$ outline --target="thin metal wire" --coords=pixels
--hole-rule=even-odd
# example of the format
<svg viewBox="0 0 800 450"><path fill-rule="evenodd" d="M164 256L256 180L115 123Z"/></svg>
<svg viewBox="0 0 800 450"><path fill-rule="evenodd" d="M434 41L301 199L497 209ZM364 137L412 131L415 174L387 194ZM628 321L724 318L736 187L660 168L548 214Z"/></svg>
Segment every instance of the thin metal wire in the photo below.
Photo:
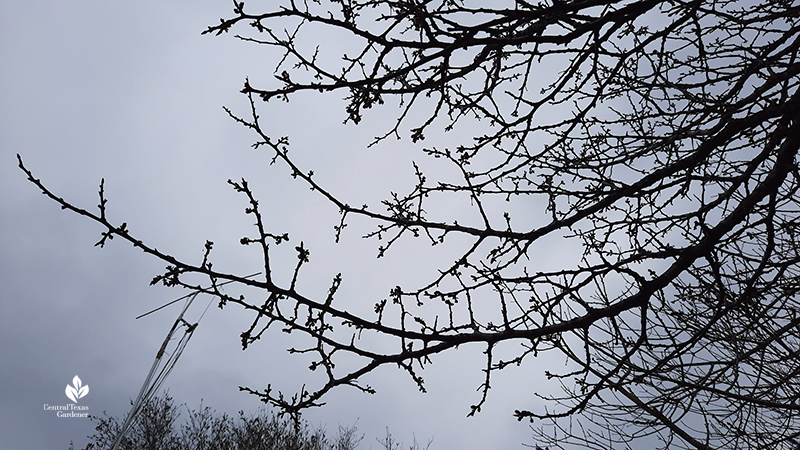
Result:
<svg viewBox="0 0 800 450"><path fill-rule="evenodd" d="M158 311L179 301L187 298L197 293L191 293L184 296L169 302L157 308L145 313L138 316L134 319L139 319L153 313ZM246 279L253 277L261 274L261 272L256 272L256 273L242 277ZM230 280L219 284L218 286L223 286L234 282L237 280Z"/></svg>
<svg viewBox="0 0 800 450"><path fill-rule="evenodd" d="M110 450L116 450L135 419L143 404L154 396L173 369L178 359L185 349L199 322L204 316L213 301L213 296L195 324L191 324L184 319L184 315L200 292L194 292L169 302L155 309L136 317L138 319L153 313L184 299L189 299L168 333L157 354L152 366L128 415ZM186 327L174 350L168 357L154 378L157 368L161 365L163 356L167 353L167 348L177 329L182 325ZM231 280L218 284L219 288L236 280ZM250 278L261 274L260 271L242 278Z"/></svg>
<svg viewBox="0 0 800 450"><path fill-rule="evenodd" d="M146 400L151 398L156 392L174 366L197 325L187 327L187 330L181 338L176 349L170 356L156 378L156 382L152 382L154 373L160 364L165 353L168 345L179 325L187 322L182 318L198 294L197 292L188 296L188 300L180 314L167 335L158 352L151 368L130 411L110 450L116 450L127 432L137 414Z"/></svg>

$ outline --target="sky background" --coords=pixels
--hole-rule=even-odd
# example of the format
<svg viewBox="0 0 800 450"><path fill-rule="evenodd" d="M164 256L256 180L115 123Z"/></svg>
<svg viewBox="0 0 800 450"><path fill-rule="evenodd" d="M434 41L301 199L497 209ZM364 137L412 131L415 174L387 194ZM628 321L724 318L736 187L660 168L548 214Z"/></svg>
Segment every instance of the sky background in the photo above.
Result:
<svg viewBox="0 0 800 450"><path fill-rule="evenodd" d="M116 239L103 249L93 246L102 231L97 224L61 209L26 179L15 158L19 152L28 168L58 195L79 206L96 211L98 184L104 178L110 220L123 223L143 241L182 259L199 262L206 238L216 243L212 258L217 268L244 275L260 270L258 253L238 245L239 238L252 233L244 197L232 191L225 180L247 177L261 201L273 231L291 234L277 275L286 278L294 263L293 247L301 240L311 251L312 262L300 278L307 293L324 294L336 272L343 271L342 301L371 305L393 286L446 263L448 246L431 254L429 247L413 242L387 257L376 261L376 243L358 239L368 224L352 223L339 246L332 242L338 212L289 176L284 167L269 167L270 154L249 148L255 137L225 115L222 105L246 113L245 97L238 93L245 79L270 80L276 55L228 36L200 36L200 32L232 12L228 1L50 1L0 2L0 283L0 438L7 449L66 449L72 440L80 449L94 429L87 419L58 418L42 406L69 404L64 389L77 374L91 390L80 402L94 414L124 415L137 394L156 353L179 311L178 305L138 320L133 318L182 295L183 291L148 286L165 265ZM512 418L513 409L535 408L534 391L548 389L538 381L545 359L509 373L496 373L488 402L478 417L466 418L483 376L481 348L466 348L437 358L423 373L429 393L420 394L409 377L387 366L363 379L379 391L372 396L341 387L326 398L328 405L305 414L310 423L335 432L337 425L356 426L366 436L360 447L377 449L387 427L402 442L434 440L431 449L468 448L518 448L533 443L528 425ZM244 353L239 338L253 317L232 306L221 311L212 305L165 385L176 402L196 408L202 403L224 413L255 412L262 403L237 389L241 384L260 389L270 383L290 393L315 381L305 359L286 355L286 347L300 344L293 337L274 332ZM390 190L405 191L413 180L407 139L368 149L364 146L397 110L387 109L369 116L357 129L341 125L345 113L342 102L322 102L320 96L299 96L290 103L262 109L274 134L291 136L293 154L344 198L373 205ZM189 315L197 318L209 300L201 297Z"/></svg>

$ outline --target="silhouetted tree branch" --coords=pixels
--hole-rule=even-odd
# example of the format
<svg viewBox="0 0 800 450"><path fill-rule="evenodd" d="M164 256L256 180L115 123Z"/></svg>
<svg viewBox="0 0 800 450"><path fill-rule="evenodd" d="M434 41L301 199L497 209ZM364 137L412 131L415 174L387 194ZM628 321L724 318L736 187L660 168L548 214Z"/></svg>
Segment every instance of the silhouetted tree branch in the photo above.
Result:
<svg viewBox="0 0 800 450"><path fill-rule="evenodd" d="M552 351L570 361L564 371L546 370L547 376L561 381L561 395L541 395L547 406L516 410L516 418L538 420L539 441L552 447L609 448L655 434L670 448L776 448L798 428L800 356L798 153L800 146L799 7L789 1L576 1L475 3L465 0L336 1L302 2L288 0L266 11L254 11L235 1L234 15L205 30L212 35L238 30L237 38L282 50L272 85L243 84L250 110L229 115L256 134L255 148L261 148L342 213L334 235L337 241L349 221L363 219L375 224L368 238L380 239L379 258L407 239L422 237L435 246L458 236L463 245L460 254L418 286L396 286L369 311L349 311L336 305L342 275L333 276L327 297L304 296L297 276L309 260L309 250L300 241L290 281L274 280L272 246L288 241L288 234L271 231L246 180L229 182L246 200L257 230L240 243L256 245L263 256L263 280L213 270L207 254L200 265L176 258L138 241L124 226L107 222L102 184L99 215L73 205L52 193L19 162L31 181L63 207L90 218L105 227L99 246L116 235L169 264L152 282L216 295L222 306L233 303L253 312L254 322L241 336L246 349L271 326L312 336L316 344L295 351L317 356L310 368L324 370L326 382L288 398L271 390L245 389L292 414L319 404L328 391L345 384L372 393L360 378L383 365L398 365L424 390L418 371L434 355L472 343L485 346L486 366L480 397L469 414L479 412L488 395L492 373ZM345 92L347 121L357 125L370 108L398 106L398 114L372 142L408 136L418 146L431 134L447 138L448 145L423 147L425 155L450 163L461 176L455 180L426 175L424 161L411 164L417 182L404 194L392 194L376 209L341 197L290 156L288 138L273 136L258 117L264 102L302 92ZM583 255L570 266L543 267L541 244L555 241L580 246ZM326 56L325 37L342 34L362 42L333 63ZM266 302L228 296L218 288L219 281L232 281L264 291ZM434 207L444 201L471 205L471 215L443 218ZM373 336L395 339L395 351L376 350L370 343ZM355 356L363 362L355 370L334 365L340 355ZM205 285L185 281L191 273L206 275ZM490 305L496 314L475 313Z"/></svg>

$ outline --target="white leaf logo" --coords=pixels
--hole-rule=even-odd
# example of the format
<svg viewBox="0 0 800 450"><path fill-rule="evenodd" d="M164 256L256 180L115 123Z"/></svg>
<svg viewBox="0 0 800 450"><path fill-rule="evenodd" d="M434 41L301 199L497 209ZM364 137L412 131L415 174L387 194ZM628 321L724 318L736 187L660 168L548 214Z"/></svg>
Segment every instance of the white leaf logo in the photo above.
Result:
<svg viewBox="0 0 800 450"><path fill-rule="evenodd" d="M73 386L67 385L65 391L68 398L77 403L78 399L83 397L87 395L89 391L89 385L82 385L80 378L76 375L73 379Z"/></svg>

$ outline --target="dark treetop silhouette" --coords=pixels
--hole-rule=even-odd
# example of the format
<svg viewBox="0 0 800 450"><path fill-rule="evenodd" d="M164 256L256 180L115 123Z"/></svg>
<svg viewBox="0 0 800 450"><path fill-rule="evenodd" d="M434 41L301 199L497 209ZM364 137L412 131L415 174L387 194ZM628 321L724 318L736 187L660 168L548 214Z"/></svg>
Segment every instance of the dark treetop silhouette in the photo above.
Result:
<svg viewBox="0 0 800 450"><path fill-rule="evenodd" d="M138 240L126 226L108 222L102 182L99 212L90 212L54 195L21 164L31 181L65 208L89 217L104 227L99 246L116 236L169 264L153 281L218 296L220 307L235 304L253 313L252 326L240 335L245 349L272 326L312 336L316 344L295 351L316 355L311 367L327 374L325 383L290 398L270 390L247 390L292 414L317 404L332 389L345 384L372 393L359 379L382 365L398 365L423 389L418 371L432 356L470 343L484 346L485 379L471 414L483 406L494 372L528 362L542 352L560 353L570 364L544 372L561 381L562 393L542 395L543 405L520 405L516 418L537 420L540 444L607 448L656 434L670 448L774 448L797 434L800 391L800 303L797 152L800 145L800 97L797 91L800 8L789 1L584 1L517 2L320 0L313 2L287 2L261 13L236 2L233 16L205 31L220 34L236 29L238 38L282 50L272 86L245 81L243 92L252 108L245 114L228 113L257 136L256 148L264 149L296 179L308 185L342 214L334 229L337 242L347 223L360 218L375 224L369 238L382 239L379 257L407 238L427 239L436 253L445 241L463 245L460 253L418 286L396 286L366 310L345 309L336 303L342 276L334 276L327 296L307 296L297 277L309 259L309 250L300 242L290 280L273 278L273 246L289 240L288 234L271 230L247 181L229 181L245 197L257 231L240 243L256 246L263 256L263 278L250 279L211 268L209 242L199 265L174 257ZM271 135L259 118L259 111L301 93L345 92L347 121L357 125L369 108L400 108L373 143L406 135L430 157L450 163L460 177L426 176L426 161L412 163L417 182L404 194L391 194L379 207L353 206L289 155L288 138ZM583 254L570 265L542 266L536 246L555 241L580 246ZM217 287L230 280L264 294L232 297ZM470 205L469 213L450 218L438 207L446 202ZM337 35L349 46L344 56L308 42L334 42ZM395 340L394 351L373 344L377 337ZM191 273L206 276L206 283L191 282ZM527 394L536 386L518 386Z"/></svg>
<svg viewBox="0 0 800 450"><path fill-rule="evenodd" d="M313 428L307 423L294 424L262 409L250 415L241 410L236 417L218 413L208 406L190 410L183 405L175 405L173 398L167 393L161 392L145 401L133 428L119 444L120 450L355 450L363 437L358 435L356 427L338 427L338 433L327 433L324 428ZM90 418L95 425L96 432L89 437L90 442L80 450L106 450L112 447L127 417L106 416L104 412L104 417L91 415ZM186 420L179 420L182 412L188 412ZM75 450L72 443L68 450Z"/></svg>

